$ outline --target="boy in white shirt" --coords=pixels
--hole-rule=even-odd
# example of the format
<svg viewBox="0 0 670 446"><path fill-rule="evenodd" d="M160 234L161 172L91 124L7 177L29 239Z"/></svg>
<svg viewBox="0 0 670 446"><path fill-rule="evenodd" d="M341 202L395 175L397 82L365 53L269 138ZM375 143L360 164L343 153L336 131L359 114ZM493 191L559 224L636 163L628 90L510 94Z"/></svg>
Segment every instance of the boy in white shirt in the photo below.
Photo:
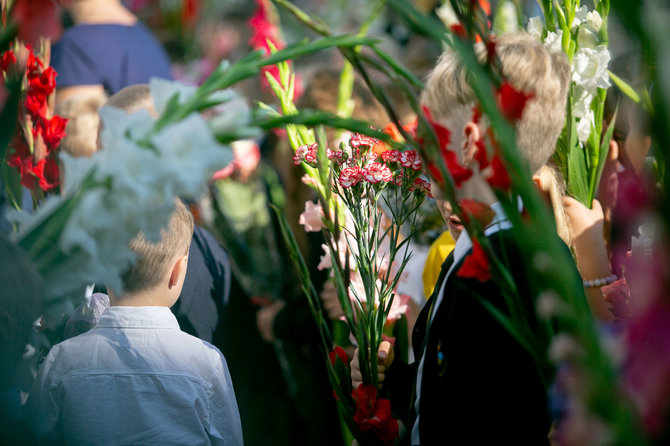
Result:
<svg viewBox="0 0 670 446"><path fill-rule="evenodd" d="M118 295L110 291L110 308L103 313L95 327L86 333L54 346L47 356L36 378L27 406L36 436L50 443L62 441L68 444L127 444L242 445L242 432L236 400L225 359L216 347L181 331L176 319L169 309L179 298L187 267L188 254L194 225L191 214L180 200L175 200L176 208L158 243L149 243L141 233L131 241L130 246L138 255L138 262L123 275L124 294Z"/></svg>

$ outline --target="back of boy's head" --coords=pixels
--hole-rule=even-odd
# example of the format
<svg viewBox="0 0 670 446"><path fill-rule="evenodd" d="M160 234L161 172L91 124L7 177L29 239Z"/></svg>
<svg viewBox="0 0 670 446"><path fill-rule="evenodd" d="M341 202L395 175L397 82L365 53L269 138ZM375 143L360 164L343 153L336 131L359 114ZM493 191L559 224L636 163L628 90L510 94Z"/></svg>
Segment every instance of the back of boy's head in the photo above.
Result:
<svg viewBox="0 0 670 446"><path fill-rule="evenodd" d="M570 69L566 56L561 53L549 53L540 41L525 33L503 35L496 38L495 52L501 63L504 78L516 89L532 96L526 104L523 114L516 127L517 143L522 155L529 163L532 172L536 172L553 154L556 142L564 123L566 102L570 78ZM421 102L430 109L435 119L453 119L459 127L458 132L472 119L476 97L468 82L468 74L457 54L448 49L440 58L428 78ZM476 51L481 61L486 59L486 51L483 46L477 45Z"/></svg>
<svg viewBox="0 0 670 446"><path fill-rule="evenodd" d="M122 275L123 287L124 294L141 292L157 286L165 276L176 257L188 254L194 227L193 217L183 202L179 199L175 199L175 210L171 216L167 225L161 232L161 239L157 242L149 242L141 232L130 243L130 247L138 256L136 263Z"/></svg>
<svg viewBox="0 0 670 446"><path fill-rule="evenodd" d="M111 106L122 110L129 114L131 114L142 109L147 110L152 116L156 117L157 115L151 96L150 88L148 84L137 84L135 85L131 85L124 88L110 97L105 106Z"/></svg>

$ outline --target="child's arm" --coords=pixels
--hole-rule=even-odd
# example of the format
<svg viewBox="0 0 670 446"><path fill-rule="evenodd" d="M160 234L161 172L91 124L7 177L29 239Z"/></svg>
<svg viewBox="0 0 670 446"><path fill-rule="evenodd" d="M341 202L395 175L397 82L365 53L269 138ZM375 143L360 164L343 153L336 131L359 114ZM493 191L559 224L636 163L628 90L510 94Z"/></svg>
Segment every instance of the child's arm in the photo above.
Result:
<svg viewBox="0 0 670 446"><path fill-rule="evenodd" d="M211 380L212 386L212 393L209 403L209 418L206 428L210 441L212 445L219 445L232 446L243 445L242 431L240 417L232 382L226 362L222 354L217 349L218 357L214 366L214 375Z"/></svg>
<svg viewBox="0 0 670 446"><path fill-rule="evenodd" d="M612 274L603 235L604 216L602 208L598 200L594 200L592 209L588 209L580 202L570 197L564 197L564 207L571 226L577 266L584 281L609 278ZM604 300L599 286L585 287L586 297L594 317L602 321L613 321L613 316Z"/></svg>
<svg viewBox="0 0 670 446"><path fill-rule="evenodd" d="M53 382L52 371L53 366L56 360L54 352L58 347L54 347L45 358L35 379L26 404L26 408L28 420L31 425L34 434L40 443L49 444L59 444L62 437L62 433L60 429L60 421L62 408L61 403L62 402L57 385Z"/></svg>

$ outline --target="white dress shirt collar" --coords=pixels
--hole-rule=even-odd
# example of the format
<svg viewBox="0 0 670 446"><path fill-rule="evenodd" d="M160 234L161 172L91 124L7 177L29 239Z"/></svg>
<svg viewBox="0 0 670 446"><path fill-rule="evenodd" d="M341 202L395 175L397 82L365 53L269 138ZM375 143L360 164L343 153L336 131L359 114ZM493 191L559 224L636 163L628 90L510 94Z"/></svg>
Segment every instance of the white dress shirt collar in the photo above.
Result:
<svg viewBox="0 0 670 446"><path fill-rule="evenodd" d="M160 306L145 306L141 307L121 306L110 306L101 316L95 328L163 328L180 330L180 328L176 318L169 308Z"/></svg>

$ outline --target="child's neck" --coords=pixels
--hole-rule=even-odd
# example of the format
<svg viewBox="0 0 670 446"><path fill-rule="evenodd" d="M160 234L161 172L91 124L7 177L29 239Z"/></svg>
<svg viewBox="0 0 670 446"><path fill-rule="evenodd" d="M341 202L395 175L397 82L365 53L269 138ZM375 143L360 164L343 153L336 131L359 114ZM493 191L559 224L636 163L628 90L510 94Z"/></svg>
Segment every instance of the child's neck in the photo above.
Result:
<svg viewBox="0 0 670 446"><path fill-rule="evenodd" d="M121 295L116 295L109 289L110 306L123 306L140 307L147 306L170 307L169 300L161 290L155 289L134 293L128 293Z"/></svg>
<svg viewBox="0 0 670 446"><path fill-rule="evenodd" d="M72 1L68 7L73 20L77 24L112 24L131 25L137 22L137 18L117 0L88 0L84 1Z"/></svg>

